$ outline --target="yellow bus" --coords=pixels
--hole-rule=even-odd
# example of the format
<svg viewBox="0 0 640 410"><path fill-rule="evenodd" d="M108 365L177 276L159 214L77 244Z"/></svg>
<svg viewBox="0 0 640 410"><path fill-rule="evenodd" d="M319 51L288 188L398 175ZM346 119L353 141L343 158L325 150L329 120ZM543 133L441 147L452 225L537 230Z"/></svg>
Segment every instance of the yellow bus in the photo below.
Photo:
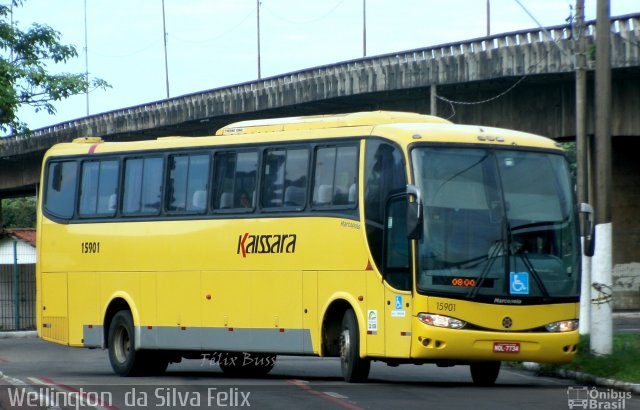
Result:
<svg viewBox="0 0 640 410"><path fill-rule="evenodd" d="M495 383L502 361L570 362L577 350L580 279L580 246L577 208L566 158L556 142L535 135L495 128L455 125L436 116L382 111L237 122L208 137L165 137L150 141L106 142L99 138L83 138L53 146L44 157L38 209L37 324L41 339L71 346L107 349L112 369L121 376L160 373L183 358L205 358L217 362L225 373L256 376L270 371L278 354L340 357L343 378L350 382L366 380L372 360L392 365L434 363L440 366L469 365L473 382L483 385Z"/></svg>

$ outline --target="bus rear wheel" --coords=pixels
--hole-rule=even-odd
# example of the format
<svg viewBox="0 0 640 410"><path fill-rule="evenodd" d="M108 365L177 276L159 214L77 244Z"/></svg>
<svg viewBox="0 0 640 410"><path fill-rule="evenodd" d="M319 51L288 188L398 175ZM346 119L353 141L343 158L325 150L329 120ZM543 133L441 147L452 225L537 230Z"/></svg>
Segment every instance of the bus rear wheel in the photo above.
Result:
<svg viewBox="0 0 640 410"><path fill-rule="evenodd" d="M135 350L135 331L131 312L127 310L121 310L115 314L108 330L108 351L110 363L115 373L121 376L157 375L163 373L166 369L168 365L168 359L162 354L158 352L139 350Z"/></svg>
<svg viewBox="0 0 640 410"><path fill-rule="evenodd" d="M489 361L487 362L476 362L470 364L470 370L473 382L479 386L490 386L494 385L499 373L501 365L501 361Z"/></svg>
<svg viewBox="0 0 640 410"><path fill-rule="evenodd" d="M361 382L367 379L370 369L370 360L365 358L361 358L359 352L360 348L359 343L359 330L357 320L353 310L347 310L344 315L342 322L340 337L340 354L342 375L345 381L350 383L355 382Z"/></svg>

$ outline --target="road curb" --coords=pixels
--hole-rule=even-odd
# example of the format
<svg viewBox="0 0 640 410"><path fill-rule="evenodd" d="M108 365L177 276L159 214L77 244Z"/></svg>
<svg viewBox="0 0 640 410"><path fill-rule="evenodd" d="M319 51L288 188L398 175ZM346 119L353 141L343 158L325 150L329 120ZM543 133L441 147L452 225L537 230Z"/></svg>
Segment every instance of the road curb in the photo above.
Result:
<svg viewBox="0 0 640 410"><path fill-rule="evenodd" d="M0 332L0 339L26 338L38 337L37 336L37 332L35 331L10 331L6 332Z"/></svg>
<svg viewBox="0 0 640 410"><path fill-rule="evenodd" d="M640 394L640 384L627 382L595 376L587 373L580 372L563 369L558 369L551 374L560 378L576 380L578 382L585 382L597 386L608 387L637 394ZM529 362L522 363L524 369L538 373L540 367L539 363Z"/></svg>

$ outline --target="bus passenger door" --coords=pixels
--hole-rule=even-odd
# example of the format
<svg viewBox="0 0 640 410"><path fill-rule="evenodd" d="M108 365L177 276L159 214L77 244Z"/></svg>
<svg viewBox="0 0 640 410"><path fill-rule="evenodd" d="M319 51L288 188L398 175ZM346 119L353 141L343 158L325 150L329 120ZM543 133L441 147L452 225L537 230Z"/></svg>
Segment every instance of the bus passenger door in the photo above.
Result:
<svg viewBox="0 0 640 410"><path fill-rule="evenodd" d="M391 357L408 358L410 354L411 342L412 298L412 270L410 242L407 236L406 222L407 208L406 196L398 196L390 200L386 207L383 249L382 271L385 289L385 316L384 320L385 326L385 357Z"/></svg>

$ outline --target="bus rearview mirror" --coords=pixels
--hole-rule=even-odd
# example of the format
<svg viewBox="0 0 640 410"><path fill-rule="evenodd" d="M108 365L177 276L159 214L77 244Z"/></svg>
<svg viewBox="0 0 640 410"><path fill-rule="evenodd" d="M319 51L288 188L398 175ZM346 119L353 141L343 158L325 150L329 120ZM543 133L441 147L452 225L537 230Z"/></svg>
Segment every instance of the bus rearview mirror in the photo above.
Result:
<svg viewBox="0 0 640 410"><path fill-rule="evenodd" d="M407 237L411 240L418 240L422 238L423 226L422 200L420 191L415 185L407 185L407 201L410 201L411 197L413 197L413 201L407 203Z"/></svg>
<svg viewBox="0 0 640 410"><path fill-rule="evenodd" d="M591 257L594 255L595 243L595 227L593 219L593 208L587 203L580 203L579 209L580 213L585 214L584 232L582 232L583 239L583 254L586 256Z"/></svg>

